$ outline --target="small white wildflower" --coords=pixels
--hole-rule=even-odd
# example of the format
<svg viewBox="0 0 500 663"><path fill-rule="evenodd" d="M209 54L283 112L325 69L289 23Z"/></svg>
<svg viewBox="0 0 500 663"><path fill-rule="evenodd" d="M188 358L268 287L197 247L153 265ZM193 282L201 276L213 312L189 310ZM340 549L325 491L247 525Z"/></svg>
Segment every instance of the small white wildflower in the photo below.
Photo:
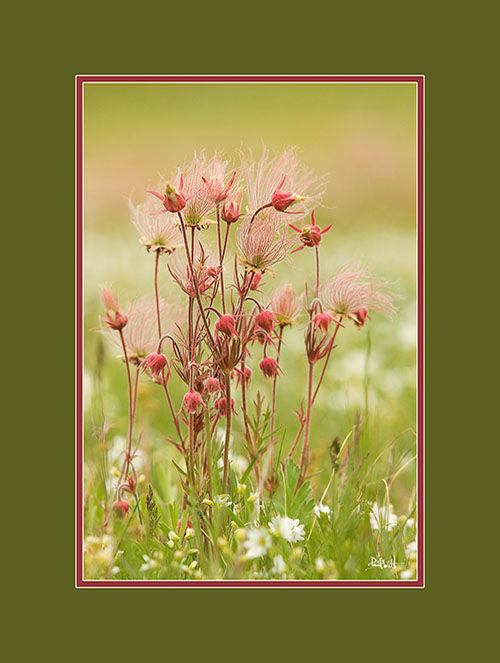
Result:
<svg viewBox="0 0 500 663"><path fill-rule="evenodd" d="M245 545L247 551L246 555L247 559L254 559L260 557L266 553L271 544L271 538L266 528L260 527L262 528L253 528L248 531L247 538Z"/></svg>
<svg viewBox="0 0 500 663"><path fill-rule="evenodd" d="M326 569L326 564L322 557L317 557L315 561L315 567L317 572L319 573L323 573Z"/></svg>
<svg viewBox="0 0 500 663"><path fill-rule="evenodd" d="M409 543L406 547L405 551L408 556L416 554L417 550L417 542L414 540Z"/></svg>
<svg viewBox="0 0 500 663"><path fill-rule="evenodd" d="M195 530L192 528L190 528L188 527L185 532L184 538L187 540L188 540L194 537L195 535Z"/></svg>
<svg viewBox="0 0 500 663"><path fill-rule="evenodd" d="M321 514L325 514L329 519L331 514L331 508L326 505L322 503L318 503L320 504L315 505L313 511L314 514L319 518Z"/></svg>
<svg viewBox="0 0 500 663"><path fill-rule="evenodd" d="M287 568L287 566L281 555L278 555L274 557L273 563L272 572L276 574L282 574L286 572Z"/></svg>
<svg viewBox="0 0 500 663"><path fill-rule="evenodd" d="M111 570L113 575L115 575L119 573L121 569L117 566L113 566Z"/></svg>
<svg viewBox="0 0 500 663"><path fill-rule="evenodd" d="M214 496L213 501L215 505L220 506L225 506L229 507L232 503L230 499L230 496L226 494L220 494L222 495L218 495Z"/></svg>
<svg viewBox="0 0 500 663"><path fill-rule="evenodd" d="M158 566L158 562L156 560L152 559L147 555L142 555L143 559L145 563L141 565L140 570L142 572L148 571L157 567Z"/></svg>
<svg viewBox="0 0 500 663"><path fill-rule="evenodd" d="M370 524L373 530L385 529L386 527L390 531L398 526L398 517L393 511L392 505L389 505L389 510L385 507L379 507L376 502L371 508L370 517Z"/></svg>
<svg viewBox="0 0 500 663"><path fill-rule="evenodd" d="M293 519L286 517L276 516L268 523L271 533L276 536L280 536L286 540L292 543L302 540L304 537L304 526L300 524L299 519Z"/></svg>

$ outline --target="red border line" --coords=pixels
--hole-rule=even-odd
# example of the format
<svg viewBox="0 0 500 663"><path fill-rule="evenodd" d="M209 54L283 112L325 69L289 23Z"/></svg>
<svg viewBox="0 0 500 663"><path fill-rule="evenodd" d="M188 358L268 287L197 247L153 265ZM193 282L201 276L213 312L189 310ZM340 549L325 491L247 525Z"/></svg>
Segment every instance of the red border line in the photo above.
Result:
<svg viewBox="0 0 500 663"><path fill-rule="evenodd" d="M185 588L222 587L238 587L343 588L395 588L424 587L424 75L205 75L76 75L76 321L77 328L76 339L76 409L77 444L76 455L76 587L127 588L141 587L148 588L181 587ZM340 82L417 83L418 140L417 192L418 210L417 252L418 272L417 286L418 330L418 405L417 410L418 438L417 442L418 452L417 480L418 492L418 564L416 580L270 580L102 580L84 580L83 575L83 412L83 343L82 330L83 296L83 135L82 127L83 117L83 85L87 82L103 83L124 82Z"/></svg>

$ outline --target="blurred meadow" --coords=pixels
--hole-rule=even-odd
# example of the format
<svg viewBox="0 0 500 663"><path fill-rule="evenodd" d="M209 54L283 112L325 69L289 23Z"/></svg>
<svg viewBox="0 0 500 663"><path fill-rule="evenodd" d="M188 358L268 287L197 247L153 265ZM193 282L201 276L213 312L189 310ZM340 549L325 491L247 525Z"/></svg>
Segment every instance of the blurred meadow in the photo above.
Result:
<svg viewBox="0 0 500 663"><path fill-rule="evenodd" d="M313 454L311 466L313 491L318 501L329 478L329 447L336 436L343 440L358 420L363 423L362 454L384 457L384 470L373 474L369 496L373 502L386 491L380 481L388 467L397 468L416 454L416 85L404 83L260 84L128 84L86 83L84 87L84 289L85 453L87 482L96 471L99 446L91 431L105 415L115 459L124 446L127 427L126 377L123 364L103 334L96 332L101 311L100 286L113 285L123 303L152 293L153 259L139 243L137 232L130 220L128 202L140 203L162 174L167 177L201 149L211 156L216 149L236 158L235 149L252 150L257 158L264 143L272 152L297 145L301 162L328 183L322 207L315 212L319 226L335 225L322 241L321 268L323 281L351 260L361 260L374 274L390 283L399 311L392 320L374 314L364 329L343 329L314 409L311 439ZM157 386L144 376L140 384L136 431L143 432L139 468L166 502L180 498L176 471L170 460L177 453L164 439L173 428ZM286 449L291 445L299 423L293 413L305 396L307 362L303 348L304 322L286 332L281 365L285 374L279 379L277 403ZM314 263L313 253L304 249L276 267L276 279L263 278L265 295L280 283L291 282L301 293L305 282L312 282ZM410 512L414 503L416 462L408 462L391 485L390 499L397 514ZM178 289L163 264L159 294ZM259 390L268 396L271 387L255 373L251 398ZM185 387L176 379L171 390L180 404ZM232 453L234 460L244 453L238 446L236 428Z"/></svg>

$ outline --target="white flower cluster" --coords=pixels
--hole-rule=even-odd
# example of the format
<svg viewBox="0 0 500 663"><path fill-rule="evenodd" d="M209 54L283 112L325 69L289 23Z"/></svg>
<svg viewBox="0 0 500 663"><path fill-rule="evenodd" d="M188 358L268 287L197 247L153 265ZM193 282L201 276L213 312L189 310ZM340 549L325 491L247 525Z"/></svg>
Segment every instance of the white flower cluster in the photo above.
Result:
<svg viewBox="0 0 500 663"><path fill-rule="evenodd" d="M268 551L271 546L272 542L271 534L276 537L282 538L291 543L295 543L304 539L305 528L298 519L292 519L288 517L276 516L268 524L268 528L264 526L258 527L253 527L248 530L244 545L246 549L246 559L255 559L261 557ZM275 557L275 565L281 569L282 565Z"/></svg>

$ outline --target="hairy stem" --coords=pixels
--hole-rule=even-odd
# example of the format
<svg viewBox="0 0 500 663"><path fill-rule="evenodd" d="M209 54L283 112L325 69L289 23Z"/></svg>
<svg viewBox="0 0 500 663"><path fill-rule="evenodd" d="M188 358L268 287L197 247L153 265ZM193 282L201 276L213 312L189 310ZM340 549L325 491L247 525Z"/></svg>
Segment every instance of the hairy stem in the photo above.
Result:
<svg viewBox="0 0 500 663"><path fill-rule="evenodd" d="M162 335L161 329L160 308L158 288L158 271L160 252L158 249L155 253L155 258L154 281L154 287L156 308L158 335L159 339L161 339Z"/></svg>
<svg viewBox="0 0 500 663"><path fill-rule="evenodd" d="M230 381L231 379L229 371L225 374L226 380L226 429L224 449L222 491L224 494L227 490L228 474L228 461L229 447L231 431L232 419L231 396L231 386Z"/></svg>

